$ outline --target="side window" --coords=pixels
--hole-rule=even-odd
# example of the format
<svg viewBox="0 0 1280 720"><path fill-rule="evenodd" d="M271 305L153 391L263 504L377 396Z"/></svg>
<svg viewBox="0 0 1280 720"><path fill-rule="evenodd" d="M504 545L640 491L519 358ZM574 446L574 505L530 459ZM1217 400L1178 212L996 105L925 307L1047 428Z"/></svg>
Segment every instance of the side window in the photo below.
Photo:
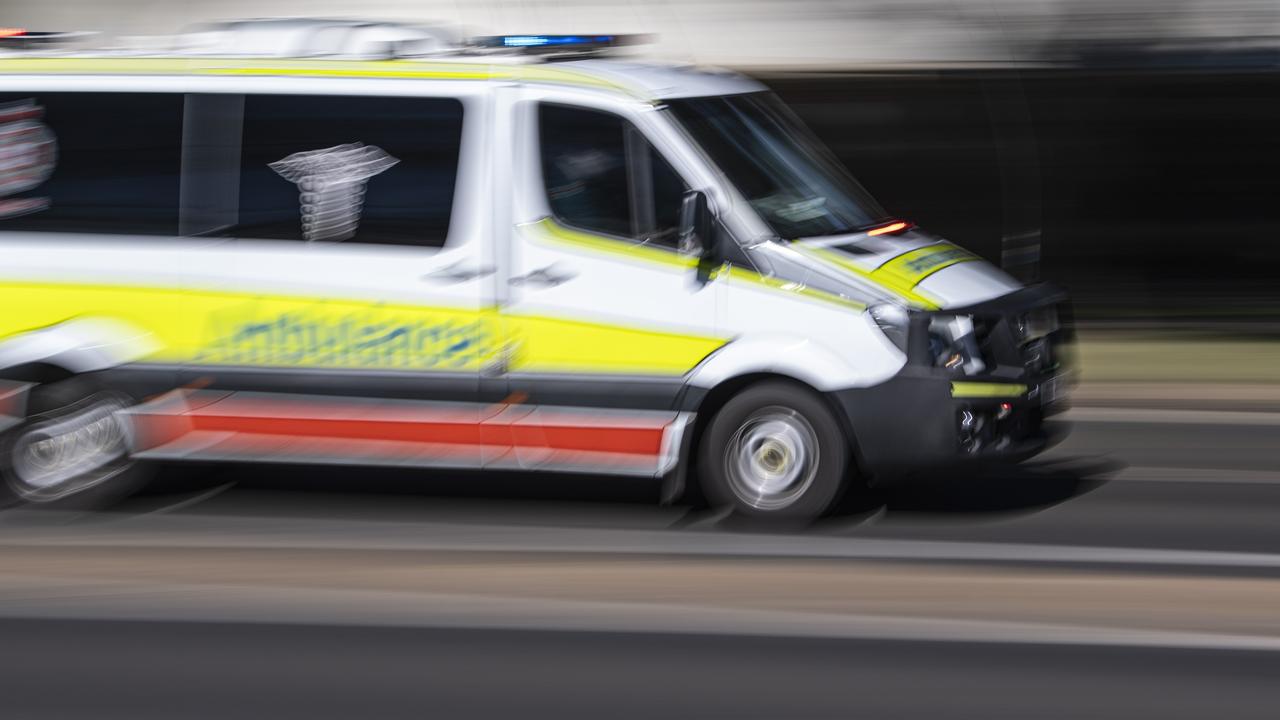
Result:
<svg viewBox="0 0 1280 720"><path fill-rule="evenodd" d="M539 107L539 131L543 179L552 214L563 223L585 230L623 237L671 248L677 248L680 210L686 186L678 174L631 123L611 113L561 105L545 104Z"/></svg>
<svg viewBox="0 0 1280 720"><path fill-rule="evenodd" d="M296 240L337 241L439 247L446 243L458 171L463 119L463 105L458 100L434 98L248 95L243 98L238 219L232 234L241 237Z"/></svg>
<svg viewBox="0 0 1280 720"><path fill-rule="evenodd" d="M0 231L32 231L172 235L178 234L179 189L183 128L183 95L144 93L0 93Z"/></svg>

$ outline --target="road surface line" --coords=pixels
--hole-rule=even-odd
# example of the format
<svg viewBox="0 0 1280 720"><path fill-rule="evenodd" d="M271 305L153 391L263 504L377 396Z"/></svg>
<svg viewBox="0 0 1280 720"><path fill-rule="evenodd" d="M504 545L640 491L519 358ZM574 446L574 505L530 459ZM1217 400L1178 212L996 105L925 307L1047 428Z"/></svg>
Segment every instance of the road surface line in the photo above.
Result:
<svg viewBox="0 0 1280 720"><path fill-rule="evenodd" d="M352 550L423 550L467 552L597 554L834 559L911 560L1119 565L1170 567L1207 567L1264 570L1280 570L1280 554L1105 546L918 540L803 534L769 535L711 530L646 530L440 523L381 523L373 521L332 521L273 518L256 520L194 515L159 515L131 519L104 527L40 530L29 528L0 528L0 547L98 546L188 548L282 548Z"/></svg>
<svg viewBox="0 0 1280 720"><path fill-rule="evenodd" d="M1138 408L1087 407L1072 407L1061 417L1072 422L1177 424L1230 425L1257 426L1280 426L1280 413L1270 412Z"/></svg>
<svg viewBox="0 0 1280 720"><path fill-rule="evenodd" d="M1124 482L1234 484L1280 485L1280 471L1250 470L1237 470L1201 468L1144 466L1131 466L1122 470L1108 482Z"/></svg>
<svg viewBox="0 0 1280 720"><path fill-rule="evenodd" d="M256 588L243 586L154 583L127 588L111 582L103 587L56 588L54 592L0 601L0 617L39 619L245 623L454 628L485 630L532 630L570 632L625 632L937 642L1169 648L1215 650L1280 652L1280 636L936 617L759 610L696 605L500 597L485 595L325 589Z"/></svg>

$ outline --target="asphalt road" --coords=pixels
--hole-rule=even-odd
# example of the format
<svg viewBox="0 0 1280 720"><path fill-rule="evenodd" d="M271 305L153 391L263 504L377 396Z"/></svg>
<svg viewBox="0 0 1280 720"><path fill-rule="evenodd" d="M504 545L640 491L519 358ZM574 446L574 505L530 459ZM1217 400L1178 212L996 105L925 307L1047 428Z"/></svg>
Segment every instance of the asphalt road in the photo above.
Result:
<svg viewBox="0 0 1280 720"><path fill-rule="evenodd" d="M653 487L601 478L471 474L427 477L410 473L280 468L168 472L157 489L99 515L8 514L0 518L0 713L17 718L66 717L658 717L1275 717L1280 713L1280 427L1271 417L1112 415L1081 422L1070 440L1040 460L1015 471L946 477L876 491L853 500L841 515L806 528L760 528L689 508L655 506Z"/></svg>
<svg viewBox="0 0 1280 720"><path fill-rule="evenodd" d="M132 499L115 510L122 517L161 513L174 516L299 518L383 521L445 527L420 531L458 537L473 526L551 529L714 530L787 535L799 544L816 537L885 538L964 542L1024 543L1280 553L1280 424L1091 421L1074 423L1068 440L1037 460L1012 469L921 478L851 497L841 513L805 528L764 527L712 515L684 505L660 507L653 483L619 478L482 473L435 475L410 472L263 466L216 468L194 480L182 469L162 475L155 492Z"/></svg>
<svg viewBox="0 0 1280 720"><path fill-rule="evenodd" d="M1106 718L1275 718L1280 655L1231 652L679 635L201 624L24 621L0 623L6 666L4 701L7 718L76 717L144 719L258 717L287 718L460 718L464 717L721 718Z"/></svg>

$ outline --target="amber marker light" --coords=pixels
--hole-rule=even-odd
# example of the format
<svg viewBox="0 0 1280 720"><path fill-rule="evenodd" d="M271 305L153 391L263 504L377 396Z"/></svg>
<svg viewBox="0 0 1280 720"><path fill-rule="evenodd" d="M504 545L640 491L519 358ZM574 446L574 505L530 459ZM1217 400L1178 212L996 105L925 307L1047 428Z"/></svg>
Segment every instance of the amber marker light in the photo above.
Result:
<svg viewBox="0 0 1280 720"><path fill-rule="evenodd" d="M898 233L911 228L914 224L904 221L896 221L867 231L867 236L875 236Z"/></svg>

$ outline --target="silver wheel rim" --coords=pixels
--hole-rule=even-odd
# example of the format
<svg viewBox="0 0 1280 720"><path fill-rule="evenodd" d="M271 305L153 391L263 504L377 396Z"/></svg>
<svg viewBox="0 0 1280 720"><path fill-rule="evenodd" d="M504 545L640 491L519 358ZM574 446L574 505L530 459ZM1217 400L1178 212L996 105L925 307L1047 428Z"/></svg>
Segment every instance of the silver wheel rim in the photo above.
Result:
<svg viewBox="0 0 1280 720"><path fill-rule="evenodd" d="M47 502L81 491L105 481L128 467L128 453L131 446L132 428L125 415L119 412L128 406L121 399L110 395L98 395L42 415L34 422L21 430L11 446L11 486L18 495L31 502Z"/></svg>
<svg viewBox="0 0 1280 720"><path fill-rule="evenodd" d="M801 498L813 483L819 463L819 448L817 436L809 422L794 410L777 406L764 408L751 415L732 436L725 450L725 470L730 489L738 500L755 509L770 511L788 507Z"/></svg>

